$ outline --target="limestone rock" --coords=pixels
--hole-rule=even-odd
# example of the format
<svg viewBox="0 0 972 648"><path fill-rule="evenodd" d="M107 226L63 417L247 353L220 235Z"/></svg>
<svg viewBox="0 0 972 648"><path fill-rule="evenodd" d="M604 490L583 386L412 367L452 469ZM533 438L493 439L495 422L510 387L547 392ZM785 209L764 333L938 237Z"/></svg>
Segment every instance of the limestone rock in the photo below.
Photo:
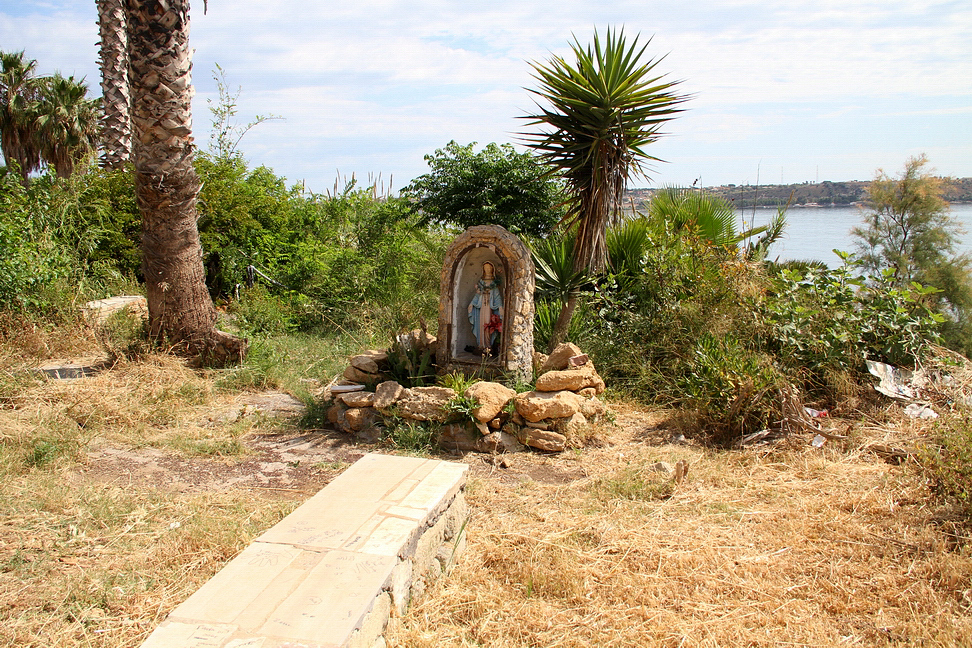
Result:
<svg viewBox="0 0 972 648"><path fill-rule="evenodd" d="M517 413L521 415L527 422L536 422L550 418L562 418L569 417L580 410L581 397L569 391L545 392L533 391L519 394L514 399Z"/></svg>
<svg viewBox="0 0 972 648"><path fill-rule="evenodd" d="M378 413L371 407L354 407L345 411L344 415L352 431L357 432L375 424L378 420Z"/></svg>
<svg viewBox="0 0 972 648"><path fill-rule="evenodd" d="M371 356L363 354L350 357L350 365L356 369L369 374L378 374L380 370L376 361Z"/></svg>
<svg viewBox="0 0 972 648"><path fill-rule="evenodd" d="M554 424L549 420L542 420L537 422L528 421L524 421L524 425L531 428L535 429L544 430L551 430L554 428Z"/></svg>
<svg viewBox="0 0 972 648"><path fill-rule="evenodd" d="M80 310L88 319L91 323L97 325L102 324L118 311L127 310L129 314L144 320L148 320L148 307L146 297L138 295L125 295L87 302Z"/></svg>
<svg viewBox="0 0 972 648"><path fill-rule="evenodd" d="M496 417L505 407L510 400L516 395L515 391L503 385L493 382L482 381L473 384L467 388L464 394L467 398L473 399L479 404L472 412L476 419L482 422L486 422Z"/></svg>
<svg viewBox="0 0 972 648"><path fill-rule="evenodd" d="M604 382L590 363L576 369L554 370L547 372L538 377L536 383L536 390L546 392L567 390L575 392L587 388L594 388L596 393L604 390Z"/></svg>
<svg viewBox="0 0 972 648"><path fill-rule="evenodd" d="M478 442L483 438L481 434L473 428L472 423L456 423L442 426L439 436L438 443L440 447L447 451L460 452L469 452L476 451Z"/></svg>
<svg viewBox="0 0 972 648"><path fill-rule="evenodd" d="M607 409L603 402L599 400L595 395L590 398L585 398L581 397L579 401L579 410L588 420L596 420L602 417L607 413Z"/></svg>
<svg viewBox="0 0 972 648"><path fill-rule="evenodd" d="M365 356L371 358L374 362L380 366L387 361L388 356L387 351L381 350L376 350L372 349L360 353L359 356Z"/></svg>
<svg viewBox="0 0 972 648"><path fill-rule="evenodd" d="M651 468L653 471L662 473L666 475L671 475L674 473L674 469L668 462L660 461L652 464Z"/></svg>
<svg viewBox="0 0 972 648"><path fill-rule="evenodd" d="M562 343L556 347L541 366L539 373L542 374L552 370L562 370L567 368L569 360L572 357L584 354L581 349L572 343Z"/></svg>
<svg viewBox="0 0 972 648"><path fill-rule="evenodd" d="M578 436L589 424L587 418L580 412L578 412L565 421L563 428L565 436Z"/></svg>
<svg viewBox="0 0 972 648"><path fill-rule="evenodd" d="M532 364L535 375L539 375L543 366L548 360L548 355L538 352L534 351L532 357Z"/></svg>
<svg viewBox="0 0 972 648"><path fill-rule="evenodd" d="M373 405L377 410L386 410L396 403L405 394L405 388L396 381L386 381L377 385L374 398Z"/></svg>
<svg viewBox="0 0 972 648"><path fill-rule="evenodd" d="M336 424L338 420L339 414L346 408L339 404L335 404L330 407L327 411L327 418L328 422L332 424Z"/></svg>
<svg viewBox="0 0 972 648"><path fill-rule="evenodd" d="M416 387L414 388L406 389L404 394L397 404L398 410L402 417L421 421L431 421L443 423L448 419L449 415L445 408L446 404L456 396L456 392L450 388L442 387Z"/></svg>
<svg viewBox="0 0 972 648"><path fill-rule="evenodd" d="M369 373L361 370L354 366L348 366L343 373L343 377L349 380L360 383L373 383L379 378L378 374Z"/></svg>
<svg viewBox="0 0 972 648"><path fill-rule="evenodd" d="M348 408L341 407L337 413L334 424L337 429L342 432L349 433L353 432L350 422L347 418L347 412L351 410L346 409Z"/></svg>
<svg viewBox="0 0 972 648"><path fill-rule="evenodd" d="M361 391L336 395L335 400L343 403L351 408L360 408L373 407L375 400L375 394L371 392L366 392Z"/></svg>
<svg viewBox="0 0 972 648"><path fill-rule="evenodd" d="M538 449L553 452L562 452L566 447L566 437L558 432L539 430L531 428L522 428L518 435L518 440L522 443Z"/></svg>

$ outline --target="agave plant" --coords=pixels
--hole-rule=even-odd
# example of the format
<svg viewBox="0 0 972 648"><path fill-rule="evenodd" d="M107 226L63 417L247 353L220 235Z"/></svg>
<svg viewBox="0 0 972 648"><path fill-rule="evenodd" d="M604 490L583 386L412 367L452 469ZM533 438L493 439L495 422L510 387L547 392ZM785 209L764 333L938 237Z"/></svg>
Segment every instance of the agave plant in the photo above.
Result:
<svg viewBox="0 0 972 648"><path fill-rule="evenodd" d="M534 77L541 87L531 91L538 99L538 113L522 117L531 125L540 126L540 133L524 133L526 143L539 152L544 160L562 173L568 185L569 205L568 227L577 226L573 265L578 270L602 271L606 260L606 229L612 217L617 214L626 183L632 174L645 174L647 163L658 160L644 150L661 136L660 128L681 110L678 106L689 98L672 92L678 81L668 81L654 71L662 59L641 60L651 40L639 47L637 35L629 45L622 31L608 30L603 42L595 30L593 43L585 47L575 38L571 46L576 59L574 65L555 55L546 65L533 63ZM551 344L560 343L565 328L555 332ZM576 298L570 298L563 308L572 312L576 305ZM566 326L570 315L557 319Z"/></svg>

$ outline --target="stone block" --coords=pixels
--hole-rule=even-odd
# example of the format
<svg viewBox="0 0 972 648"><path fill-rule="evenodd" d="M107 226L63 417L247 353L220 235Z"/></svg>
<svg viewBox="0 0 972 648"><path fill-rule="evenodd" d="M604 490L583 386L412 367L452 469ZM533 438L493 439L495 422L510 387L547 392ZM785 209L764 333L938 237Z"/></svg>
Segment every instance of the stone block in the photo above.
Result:
<svg viewBox="0 0 972 648"><path fill-rule="evenodd" d="M562 343L555 348L542 364L539 373L545 373L552 370L562 370L568 368L569 358L584 354L580 348L571 343Z"/></svg>
<svg viewBox="0 0 972 648"><path fill-rule="evenodd" d="M379 416L375 409L370 407L355 407L347 409L344 413L344 416L353 432L359 432L374 425L379 420Z"/></svg>
<svg viewBox="0 0 972 648"><path fill-rule="evenodd" d="M368 374L378 374L380 370L376 361L369 355L360 354L351 357L349 362L352 367Z"/></svg>
<svg viewBox="0 0 972 648"><path fill-rule="evenodd" d="M393 608L400 614L415 593L414 584L419 581L418 592L451 565L452 557L463 545L464 534L458 534L448 550L444 545L444 536L462 525L468 515L461 489L469 466L419 458L367 455L253 543L179 607L153 633L144 645L150 648L281 648L285 646L312 646L338 648L370 648L383 645L382 636Z"/></svg>
<svg viewBox="0 0 972 648"><path fill-rule="evenodd" d="M375 400L375 394L371 392L358 391L354 392L346 393L335 396L335 400L342 403L351 408L360 408L373 407Z"/></svg>
<svg viewBox="0 0 972 648"><path fill-rule="evenodd" d="M375 392L375 396L373 406L382 411L386 410L395 404L405 393L405 388L396 381L386 381L377 385Z"/></svg>
<svg viewBox="0 0 972 648"><path fill-rule="evenodd" d="M585 388L594 388L596 392L604 390L604 383L591 363L577 368L562 370L553 370L545 373L538 377L536 383L536 390L544 392L562 391L566 390L575 392Z"/></svg>
<svg viewBox="0 0 972 648"><path fill-rule="evenodd" d="M566 447L566 437L556 432L540 430L526 427L520 429L518 440L524 444L539 449L551 452L562 452Z"/></svg>
<svg viewBox="0 0 972 648"><path fill-rule="evenodd" d="M365 372L353 366L348 366L342 374L345 379L352 381L362 383L373 384L379 379L379 375L373 373Z"/></svg>
<svg viewBox="0 0 972 648"><path fill-rule="evenodd" d="M473 416L479 421L485 423L499 415L509 402L516 394L514 390L496 382L480 381L469 386L463 394L468 398L474 399L478 405L473 411Z"/></svg>
<svg viewBox="0 0 972 648"><path fill-rule="evenodd" d="M413 564L411 559L404 559L399 562L393 570L390 589L391 599L393 607L398 615L404 614L410 599L412 574Z"/></svg>
<svg viewBox="0 0 972 648"><path fill-rule="evenodd" d="M516 411L527 422L537 422L544 419L569 417L580 410L580 397L569 391L545 392L534 391L518 394L514 399Z"/></svg>
<svg viewBox="0 0 972 648"><path fill-rule="evenodd" d="M399 415L405 418L421 421L429 421L445 423L451 414L445 409L447 404L456 396L456 392L450 388L442 387L416 387L408 389L397 403Z"/></svg>

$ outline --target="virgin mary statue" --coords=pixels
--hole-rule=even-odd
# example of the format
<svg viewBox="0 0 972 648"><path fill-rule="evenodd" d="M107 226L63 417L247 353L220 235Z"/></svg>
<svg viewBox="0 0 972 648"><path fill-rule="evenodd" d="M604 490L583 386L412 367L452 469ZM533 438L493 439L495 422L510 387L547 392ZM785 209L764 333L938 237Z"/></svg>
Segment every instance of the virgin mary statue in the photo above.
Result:
<svg viewBox="0 0 972 648"><path fill-rule="evenodd" d="M489 262L484 262L482 268L482 277L477 283L476 291L468 307L468 317L477 341L477 346L480 353L498 356L502 330L503 314L503 307L502 296L500 287L501 279L495 276L495 270L493 264Z"/></svg>

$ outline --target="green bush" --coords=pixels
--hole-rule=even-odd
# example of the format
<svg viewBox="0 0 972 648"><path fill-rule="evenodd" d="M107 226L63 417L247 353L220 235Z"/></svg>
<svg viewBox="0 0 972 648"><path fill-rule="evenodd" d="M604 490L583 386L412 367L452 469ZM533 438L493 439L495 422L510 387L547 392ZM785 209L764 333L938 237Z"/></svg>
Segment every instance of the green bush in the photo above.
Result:
<svg viewBox="0 0 972 648"><path fill-rule="evenodd" d="M697 412L699 422L713 440L725 443L784 420L783 404L791 401L792 387L800 388L805 398L832 407L849 393L848 384L862 384L867 359L913 367L936 337L943 318L928 306L934 290L915 284L899 288L886 274L862 280L849 254L845 266L834 270L805 266L801 272L745 260L732 250L689 232L677 232L665 221L639 218L608 232L609 272L598 279L596 290L585 297L586 322L593 328L585 346L609 384L619 391L657 405L683 407ZM542 310L538 319L539 337L550 320Z"/></svg>
<svg viewBox="0 0 972 648"><path fill-rule="evenodd" d="M955 504L961 512L972 520L972 412L964 409L957 412L947 414L937 421L933 443L925 447L921 455L921 465L932 489L937 495Z"/></svg>
<svg viewBox="0 0 972 648"><path fill-rule="evenodd" d="M287 190L283 180L264 167L249 171L240 158L216 159L201 155L198 165L204 185L200 203L200 234L204 249L208 286L215 297L230 297L248 278L247 267L252 265L269 279L255 277L289 312L285 329L332 331L380 327L393 330L414 325L420 318L435 320L440 266L447 241L416 226L411 207L404 199L378 197L368 189L356 189L353 181L335 196L308 193L299 185Z"/></svg>
<svg viewBox="0 0 972 648"><path fill-rule="evenodd" d="M856 267L850 255L844 255L845 265L834 270L813 268L803 274L789 270L782 271L758 306L761 323L758 332L762 347L795 375L799 373L809 388L826 388L828 373L851 372L861 376L866 372L865 359L912 367L921 360L929 343L939 340L937 331L944 318L925 305L925 296L934 291L916 284L904 289L895 287L886 270L881 276L866 281L851 272Z"/></svg>

